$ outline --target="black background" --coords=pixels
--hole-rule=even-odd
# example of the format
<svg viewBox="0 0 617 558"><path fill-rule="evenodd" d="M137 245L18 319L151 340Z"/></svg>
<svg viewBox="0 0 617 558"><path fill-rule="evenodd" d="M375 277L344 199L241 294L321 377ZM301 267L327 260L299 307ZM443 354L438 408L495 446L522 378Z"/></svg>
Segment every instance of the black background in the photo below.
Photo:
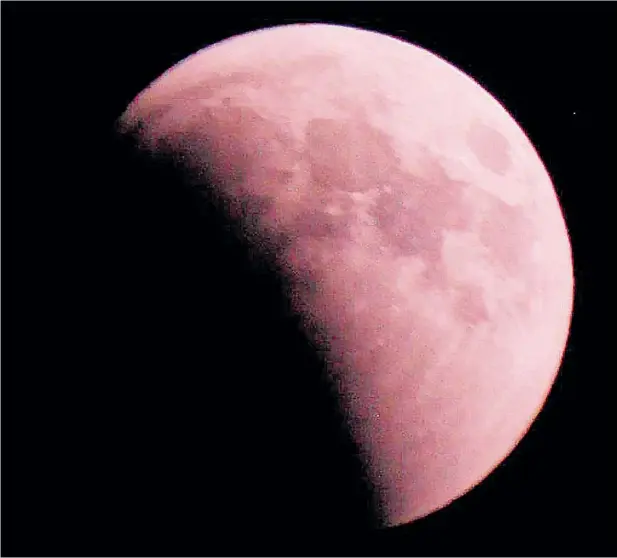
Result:
<svg viewBox="0 0 617 558"><path fill-rule="evenodd" d="M3 211L2 554L17 556L155 556L295 554L454 555L605 555L614 553L615 504L608 458L616 441L610 399L614 360L607 358L612 328L608 300L614 219L608 214L614 188L614 133L615 9L612 3L162 3L6 3L2 3L2 207ZM253 29L300 20L343 23L386 32L429 49L467 72L496 96L526 130L555 182L572 238L577 288L573 325L561 372L542 413L515 452L483 483L449 507L411 525L372 533L358 466L321 373L322 364L299 332L274 274L249 259L243 245L226 232L227 224L178 180L168 167L144 163L114 136L113 123L135 95L170 66L207 44Z"/></svg>

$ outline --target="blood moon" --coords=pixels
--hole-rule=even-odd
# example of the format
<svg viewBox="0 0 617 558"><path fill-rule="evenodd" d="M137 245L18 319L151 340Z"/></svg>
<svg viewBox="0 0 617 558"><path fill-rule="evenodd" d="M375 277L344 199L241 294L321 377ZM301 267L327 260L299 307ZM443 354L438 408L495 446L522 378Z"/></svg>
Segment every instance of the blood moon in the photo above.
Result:
<svg viewBox="0 0 617 558"><path fill-rule="evenodd" d="M277 27L235 37L198 52L164 74L134 100L120 119L121 130L136 133L143 149L176 153L196 180L207 170L208 183L231 211L239 215L256 246L267 246L291 280L295 308L304 315L307 331L321 336L351 429L363 453L372 482L383 500L387 525L410 521L439 509L477 484L513 449L541 408L559 367L569 329L573 290L571 250L565 224L551 180L529 140L500 104L470 78L431 53L391 37L349 27L307 24Z"/></svg>

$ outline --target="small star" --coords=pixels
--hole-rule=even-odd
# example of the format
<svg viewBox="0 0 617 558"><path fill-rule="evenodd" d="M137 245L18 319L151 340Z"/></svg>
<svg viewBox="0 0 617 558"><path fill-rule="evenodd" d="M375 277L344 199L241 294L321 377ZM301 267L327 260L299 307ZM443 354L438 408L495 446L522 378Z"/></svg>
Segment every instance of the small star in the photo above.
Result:
<svg viewBox="0 0 617 558"><path fill-rule="evenodd" d="M575 111L571 114L576 115L576 111Z"/></svg>

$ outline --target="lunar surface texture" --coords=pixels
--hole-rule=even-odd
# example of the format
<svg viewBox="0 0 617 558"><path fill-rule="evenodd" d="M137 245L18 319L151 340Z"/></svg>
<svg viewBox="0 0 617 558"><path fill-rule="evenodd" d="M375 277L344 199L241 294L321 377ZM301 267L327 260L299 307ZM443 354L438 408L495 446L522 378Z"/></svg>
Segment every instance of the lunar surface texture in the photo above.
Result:
<svg viewBox="0 0 617 558"><path fill-rule="evenodd" d="M385 526L409 522L446 506L483 480L515 447L541 409L559 369L569 330L574 287L570 242L559 202L547 170L524 132L502 106L475 81L434 54L398 39L356 28L319 24L296 24L251 32L210 46L177 64L138 95L119 119L119 131L137 138L140 148L154 155L172 155L194 184L206 185L255 250L270 256L288 280L290 305L327 356L328 372L373 487L382 500Z"/></svg>

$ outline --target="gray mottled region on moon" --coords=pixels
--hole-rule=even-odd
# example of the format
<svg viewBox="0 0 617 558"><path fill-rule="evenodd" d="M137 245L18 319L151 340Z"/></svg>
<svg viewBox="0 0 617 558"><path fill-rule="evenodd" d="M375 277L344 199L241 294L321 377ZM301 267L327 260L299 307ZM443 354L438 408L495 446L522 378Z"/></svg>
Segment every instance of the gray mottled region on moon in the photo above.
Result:
<svg viewBox="0 0 617 558"><path fill-rule="evenodd" d="M425 263L426 287L449 289L452 284L443 265L443 232L449 230L476 230L482 243L490 252L492 260L500 263L509 275L520 270L534 237L534 224L520 208L510 206L494 196L486 195L487 208L478 216L474 197L463 194L474 185L451 179L440 163L440 158L424 148L421 174L415 176L404 168L388 134L371 124L368 118L311 118L306 124L303 138L294 137L293 132L263 117L254 108L240 104L232 91L238 91L241 98L250 87L266 88L267 78L258 79L259 73L238 72L217 81L206 90L203 98L209 98L222 87L226 87L223 106L200 105L197 87L181 96L184 102L193 99L191 118L185 123L181 134L162 135L163 139L177 149L189 148L199 165L206 158L226 190L236 199L252 198L242 206L252 210L244 217L268 229L275 229L290 238L309 238L339 246L341 242L358 242L354 227L363 226L375 229L374 241L387 248L391 258L418 257ZM461 295L453 304L457 315L466 306L475 310L460 315L487 315L478 285L460 283ZM158 107L148 118L149 125L165 130L167 123L177 121L177 111L187 107L183 104L179 107ZM315 273L318 266L305 261L309 270ZM204 128L211 132L203 138ZM368 200L358 195L368 193ZM371 218L362 222L363 214ZM151 131L146 137L157 137Z"/></svg>
<svg viewBox="0 0 617 558"><path fill-rule="evenodd" d="M572 290L569 245L552 185L531 145L505 111L473 82L425 51L370 33L319 26L319 39L301 26L233 40L206 50L173 69L137 98L121 119L124 130L138 130L145 148L178 152L190 168L208 170L208 178L227 201L230 211L247 225L256 242L266 242L295 281L297 307L327 326L331 356L357 437L367 450L374 481L386 495L392 524L421 516L445 504L479 481L510 450L540 406L558 365L568 325ZM519 345L535 347L525 356L516 349Z"/></svg>
<svg viewBox="0 0 617 558"><path fill-rule="evenodd" d="M495 129L476 120L471 125L468 132L467 137L468 142L471 149L478 159L480 163L497 174L504 174L509 168L512 163L509 154L509 144L505 137Z"/></svg>

